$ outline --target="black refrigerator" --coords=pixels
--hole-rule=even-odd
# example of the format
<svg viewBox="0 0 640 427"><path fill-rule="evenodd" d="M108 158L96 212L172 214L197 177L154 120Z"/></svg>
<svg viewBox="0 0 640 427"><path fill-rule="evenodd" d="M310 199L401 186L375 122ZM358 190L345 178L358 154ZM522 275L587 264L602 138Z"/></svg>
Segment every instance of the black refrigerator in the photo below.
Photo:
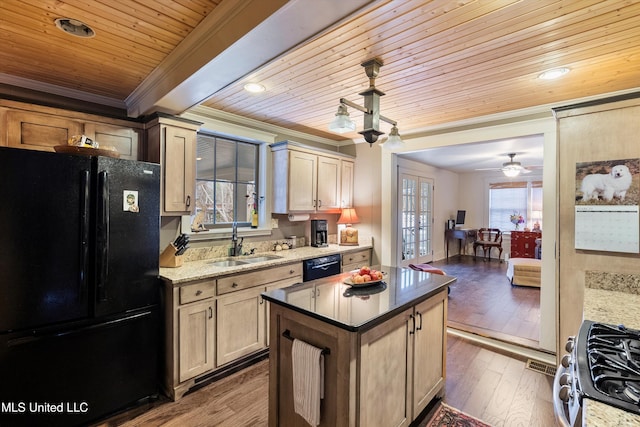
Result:
<svg viewBox="0 0 640 427"><path fill-rule="evenodd" d="M67 426L83 425L159 394L160 328L160 285L158 275L159 241L159 165L115 158L75 155L0 147L0 426L28 425Z"/></svg>

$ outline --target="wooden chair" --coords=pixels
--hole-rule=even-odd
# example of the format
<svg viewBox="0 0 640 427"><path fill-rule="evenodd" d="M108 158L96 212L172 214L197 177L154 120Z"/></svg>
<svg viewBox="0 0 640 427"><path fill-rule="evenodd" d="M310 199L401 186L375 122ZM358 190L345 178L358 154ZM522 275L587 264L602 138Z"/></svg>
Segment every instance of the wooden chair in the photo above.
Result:
<svg viewBox="0 0 640 427"><path fill-rule="evenodd" d="M501 230L493 228L480 228L477 233L477 240L473 244L474 260L476 256L476 251L478 247L482 247L484 255L484 260L491 257L491 249L495 247L499 250L499 255L498 259L502 262L502 234Z"/></svg>

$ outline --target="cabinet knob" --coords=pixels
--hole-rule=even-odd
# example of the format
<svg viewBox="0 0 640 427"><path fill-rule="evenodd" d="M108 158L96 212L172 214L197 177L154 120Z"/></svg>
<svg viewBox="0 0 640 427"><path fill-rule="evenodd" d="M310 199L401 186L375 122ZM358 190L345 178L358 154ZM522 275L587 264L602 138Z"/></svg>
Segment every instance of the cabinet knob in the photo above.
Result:
<svg viewBox="0 0 640 427"><path fill-rule="evenodd" d="M196 292L196 296L200 296L202 294L202 290L197 290Z"/></svg>
<svg viewBox="0 0 640 427"><path fill-rule="evenodd" d="M233 282L231 286L233 287L231 288L235 288L238 287L238 284L234 282Z"/></svg>
<svg viewBox="0 0 640 427"><path fill-rule="evenodd" d="M186 206L187 208L190 207L191 199L190 195L188 195L186 199Z"/></svg>
<svg viewBox="0 0 640 427"><path fill-rule="evenodd" d="M289 271L289 274L294 274L295 272L293 269Z"/></svg>

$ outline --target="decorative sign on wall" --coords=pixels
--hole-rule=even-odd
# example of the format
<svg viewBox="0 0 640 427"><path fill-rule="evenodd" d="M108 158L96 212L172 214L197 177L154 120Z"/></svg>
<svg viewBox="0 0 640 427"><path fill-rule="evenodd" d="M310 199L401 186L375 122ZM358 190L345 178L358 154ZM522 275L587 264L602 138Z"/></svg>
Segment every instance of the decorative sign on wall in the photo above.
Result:
<svg viewBox="0 0 640 427"><path fill-rule="evenodd" d="M639 217L640 195L640 159L625 159L580 163L576 163L575 232L575 248L580 249L615 252L640 253L640 228Z"/></svg>

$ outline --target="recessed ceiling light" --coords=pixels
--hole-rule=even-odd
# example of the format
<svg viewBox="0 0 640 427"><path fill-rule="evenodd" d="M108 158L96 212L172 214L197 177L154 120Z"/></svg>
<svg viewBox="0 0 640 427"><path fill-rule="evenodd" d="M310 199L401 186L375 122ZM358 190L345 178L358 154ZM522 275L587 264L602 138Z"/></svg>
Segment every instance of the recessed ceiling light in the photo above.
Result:
<svg viewBox="0 0 640 427"><path fill-rule="evenodd" d="M244 85L244 89L249 92L254 93L259 93L264 91L267 89L262 84L256 83L248 83Z"/></svg>
<svg viewBox="0 0 640 427"><path fill-rule="evenodd" d="M86 24L78 20L67 18L59 18L55 20L56 27L65 32L74 36L85 38L90 38L95 36L95 31Z"/></svg>
<svg viewBox="0 0 640 427"><path fill-rule="evenodd" d="M566 67L559 67L561 68L557 68L545 71L538 75L538 78L544 80L551 80L556 79L566 74L570 71L570 69Z"/></svg>

